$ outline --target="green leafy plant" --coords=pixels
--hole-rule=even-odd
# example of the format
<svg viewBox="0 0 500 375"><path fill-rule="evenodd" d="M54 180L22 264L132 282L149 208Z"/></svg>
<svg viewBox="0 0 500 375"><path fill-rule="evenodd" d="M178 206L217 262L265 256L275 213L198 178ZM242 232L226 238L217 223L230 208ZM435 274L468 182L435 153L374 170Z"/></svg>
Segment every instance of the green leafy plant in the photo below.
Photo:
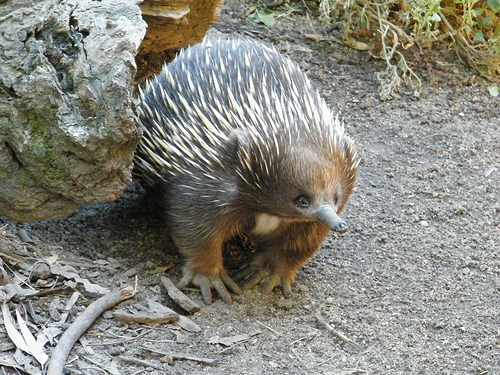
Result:
<svg viewBox="0 0 500 375"><path fill-rule="evenodd" d="M276 20L276 19L275 15L271 13L267 13L256 9L254 12L249 15L249 17L253 19L256 22L261 23L267 26L271 26L275 24Z"/></svg>
<svg viewBox="0 0 500 375"><path fill-rule="evenodd" d="M417 76L409 67L401 51L415 45L431 45L436 41L449 39L459 55L481 74L485 76L500 76L500 0L404 0L400 1L390 0L386 1L380 0L371 1L363 0L321 0L320 5L321 20L325 23L344 22L344 39L349 40L356 37L363 30L372 30L372 35L377 37L378 42L371 52L374 56L383 58L387 63L387 69L377 75L380 85L380 96L387 100L394 92L402 91L402 86L410 87L415 96L419 93L420 81Z"/></svg>
<svg viewBox="0 0 500 375"><path fill-rule="evenodd" d="M271 26L276 23L277 19L285 17L298 10L292 7L288 3L283 4L282 9L270 9L263 1L259 1L257 5L252 9L248 17L254 19L255 22L263 24L267 26Z"/></svg>

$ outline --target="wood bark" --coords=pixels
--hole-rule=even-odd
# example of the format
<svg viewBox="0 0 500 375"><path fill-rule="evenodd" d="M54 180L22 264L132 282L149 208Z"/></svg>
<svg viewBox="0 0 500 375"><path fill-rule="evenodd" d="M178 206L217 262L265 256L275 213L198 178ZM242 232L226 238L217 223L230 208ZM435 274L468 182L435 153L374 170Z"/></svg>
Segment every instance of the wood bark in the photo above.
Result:
<svg viewBox="0 0 500 375"><path fill-rule="evenodd" d="M148 30L143 42L140 47L140 54L146 54L152 51L159 52L200 42L205 35L211 24L219 19L223 3L222 0L147 0L140 4L144 18L148 25Z"/></svg>
<svg viewBox="0 0 500 375"><path fill-rule="evenodd" d="M212 23L218 21L223 4L223 0L145 0L140 6L143 13L143 17L148 26L146 35L140 47L137 59L139 66L136 82L140 84L161 70L164 60L172 58L176 49L201 42Z"/></svg>
<svg viewBox="0 0 500 375"><path fill-rule="evenodd" d="M135 115L134 80L138 50L145 54L198 42L202 39L211 23L217 19L222 0L155 0L147 0L140 5L134 0L96 1L87 0L29 0L21 2L8 2L0 5L0 214L17 221L45 220L69 215L82 203L111 201L117 198L130 183L133 155L141 134ZM147 25L145 20L151 23L145 40Z"/></svg>

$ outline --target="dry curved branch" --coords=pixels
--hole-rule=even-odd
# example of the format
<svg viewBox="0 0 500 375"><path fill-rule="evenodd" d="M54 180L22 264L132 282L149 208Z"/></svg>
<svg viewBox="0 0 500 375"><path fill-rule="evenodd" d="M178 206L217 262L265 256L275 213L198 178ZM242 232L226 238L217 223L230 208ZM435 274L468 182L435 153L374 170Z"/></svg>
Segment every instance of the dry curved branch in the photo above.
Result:
<svg viewBox="0 0 500 375"><path fill-rule="evenodd" d="M116 289L100 298L87 307L85 311L77 317L70 327L65 331L52 353L48 366L47 375L62 375L65 362L73 346L76 342L98 317L105 311L122 301L130 298L134 296L135 292L131 286L128 285L121 288Z"/></svg>

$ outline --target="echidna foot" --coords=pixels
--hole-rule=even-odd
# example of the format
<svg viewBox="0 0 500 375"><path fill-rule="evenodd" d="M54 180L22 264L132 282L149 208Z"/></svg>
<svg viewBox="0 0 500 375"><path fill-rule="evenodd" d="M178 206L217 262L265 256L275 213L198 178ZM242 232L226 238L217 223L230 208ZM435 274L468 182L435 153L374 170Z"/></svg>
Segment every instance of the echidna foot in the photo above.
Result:
<svg viewBox="0 0 500 375"><path fill-rule="evenodd" d="M243 292L239 286L224 272L217 275L215 274L206 275L198 274L191 270L185 270L183 278L180 281L177 286L180 289L187 287L191 283L200 287L203 299L206 305L210 305L212 302L212 296L211 289L214 288L225 303L230 304L232 303L232 299L227 289L228 288L234 293L238 295L242 294Z"/></svg>
<svg viewBox="0 0 500 375"><path fill-rule="evenodd" d="M245 267L236 274L236 280L243 281L242 289L253 289L256 285L261 284L262 288L261 290L263 294L268 294L272 292L274 288L281 283L283 293L288 297L291 293L291 284L294 279L277 274L265 269L255 270Z"/></svg>

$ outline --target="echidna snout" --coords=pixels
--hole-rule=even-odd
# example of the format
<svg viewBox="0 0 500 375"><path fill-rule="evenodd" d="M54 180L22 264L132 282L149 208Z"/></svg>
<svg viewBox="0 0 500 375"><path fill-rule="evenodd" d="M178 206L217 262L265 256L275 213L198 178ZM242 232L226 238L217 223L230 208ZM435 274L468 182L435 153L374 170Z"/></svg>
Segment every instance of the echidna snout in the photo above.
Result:
<svg viewBox="0 0 500 375"><path fill-rule="evenodd" d="M326 224L332 229L337 232L344 233L348 231L348 227L347 223L340 218L337 214L335 210L329 205L323 205L316 215L318 219Z"/></svg>

